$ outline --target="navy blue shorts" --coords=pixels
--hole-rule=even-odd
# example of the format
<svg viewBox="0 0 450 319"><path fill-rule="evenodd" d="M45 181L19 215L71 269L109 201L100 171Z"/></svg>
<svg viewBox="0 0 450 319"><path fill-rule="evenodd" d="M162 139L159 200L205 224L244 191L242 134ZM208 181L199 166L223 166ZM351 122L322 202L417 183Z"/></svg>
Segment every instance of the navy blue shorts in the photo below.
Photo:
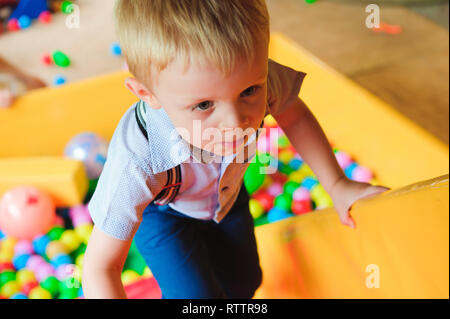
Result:
<svg viewBox="0 0 450 319"><path fill-rule="evenodd" d="M152 272L161 289L163 298L168 299L244 298L251 298L262 282L262 275L254 232L254 223L248 207L249 196L247 191L243 185L235 203L223 220L219 223L191 218L165 206L166 210L152 203L146 208L143 214L143 220L135 236L136 245Z"/></svg>

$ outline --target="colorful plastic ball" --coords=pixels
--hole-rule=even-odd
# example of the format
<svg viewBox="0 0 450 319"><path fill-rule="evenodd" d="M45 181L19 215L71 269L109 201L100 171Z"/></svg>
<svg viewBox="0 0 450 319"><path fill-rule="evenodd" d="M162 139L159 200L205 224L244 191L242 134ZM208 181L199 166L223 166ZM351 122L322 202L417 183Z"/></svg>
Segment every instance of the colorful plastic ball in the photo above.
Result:
<svg viewBox="0 0 450 319"><path fill-rule="evenodd" d="M309 191L307 188L303 187L298 187L294 192L292 196L294 201L309 200L311 200L311 196Z"/></svg>
<svg viewBox="0 0 450 319"><path fill-rule="evenodd" d="M73 12L73 3L70 1L66 1L68 0L64 1L63 1L61 5L61 12L65 14L69 14Z"/></svg>
<svg viewBox="0 0 450 319"><path fill-rule="evenodd" d="M69 251L66 246L62 242L58 241L51 241L47 246L46 251L46 255L49 259L53 259L56 255L61 254L67 254L70 252Z"/></svg>
<svg viewBox="0 0 450 319"><path fill-rule="evenodd" d="M9 298L11 299L28 299L27 295L24 294L20 292L18 292L16 293Z"/></svg>
<svg viewBox="0 0 450 319"><path fill-rule="evenodd" d="M46 262L43 257L42 257L38 255L33 255L28 259L26 267L30 270L34 272L43 264L47 263Z"/></svg>
<svg viewBox="0 0 450 319"><path fill-rule="evenodd" d="M309 200L302 200L300 201L293 201L292 204L291 208L292 212L296 215L301 215L309 212L312 210L311 201Z"/></svg>
<svg viewBox="0 0 450 319"><path fill-rule="evenodd" d="M121 56L122 54L122 50L119 44L117 43L113 43L112 45L111 43L110 50L111 54L115 56Z"/></svg>
<svg viewBox="0 0 450 319"><path fill-rule="evenodd" d="M70 140L65 149L64 153L67 157L82 161L86 169L89 179L95 179L99 177L103 169L106 159L108 148L108 143L104 139L93 133L81 133Z"/></svg>
<svg viewBox="0 0 450 319"><path fill-rule="evenodd" d="M17 256L13 258L13 263L16 270L20 270L26 267L27 262L30 257L31 257L30 254L20 254L22 255L17 255Z"/></svg>
<svg viewBox="0 0 450 319"><path fill-rule="evenodd" d="M25 29L30 27L32 22L32 21L29 16L23 15L18 19L19 28L20 27L21 29Z"/></svg>
<svg viewBox="0 0 450 319"><path fill-rule="evenodd" d="M301 186L309 190L310 190L319 183L317 179L313 177L308 176L302 181Z"/></svg>
<svg viewBox="0 0 450 319"><path fill-rule="evenodd" d="M67 80L64 76L60 75L56 75L53 80L53 82L52 82L54 86L59 86L64 84L68 81Z"/></svg>
<svg viewBox="0 0 450 319"><path fill-rule="evenodd" d="M58 50L57 50L53 52L52 57L55 64L56 65L60 67L66 68L66 67L70 66L71 62L70 58L64 53Z"/></svg>
<svg viewBox="0 0 450 319"><path fill-rule="evenodd" d="M284 188L284 193L289 194L287 195L293 196L293 193L300 187L300 183L298 183L293 181L289 181L285 183Z"/></svg>
<svg viewBox="0 0 450 319"><path fill-rule="evenodd" d="M27 240L22 240L18 242L17 243L14 248L14 252L16 255L23 254L30 254L30 255L34 252L33 247L31 242Z"/></svg>
<svg viewBox="0 0 450 319"><path fill-rule="evenodd" d="M284 193L279 195L275 198L274 206L283 210L288 211L290 210L292 202L292 197L288 194Z"/></svg>
<svg viewBox="0 0 450 319"><path fill-rule="evenodd" d="M62 288L59 296L58 299L74 299L78 297L79 293L79 289L81 288L79 284L74 283L72 287L67 287L66 285L62 285L63 288Z"/></svg>
<svg viewBox="0 0 450 319"><path fill-rule="evenodd" d="M68 229L69 230L65 230L60 239L61 243L62 243L66 246L70 253L71 252L75 250L79 247L81 243L81 239L80 238L74 230Z"/></svg>
<svg viewBox="0 0 450 319"><path fill-rule="evenodd" d="M266 189L268 190L266 190L268 194L274 197L278 196L278 195L282 194L283 190L283 188L282 184L278 182L274 182L271 186Z"/></svg>
<svg viewBox="0 0 450 319"><path fill-rule="evenodd" d="M0 287L7 283L8 282L12 281L16 281L16 272L12 270L7 270L0 273Z"/></svg>
<svg viewBox="0 0 450 319"><path fill-rule="evenodd" d="M260 136L259 138L258 136L257 146L257 150L261 153L269 153L270 151L271 144L270 142L270 138L267 136Z"/></svg>
<svg viewBox="0 0 450 319"><path fill-rule="evenodd" d="M7 29L10 31L16 31L20 30L20 27L19 22L17 18L12 18L14 19L10 19L7 23Z"/></svg>
<svg viewBox="0 0 450 319"><path fill-rule="evenodd" d="M350 179L353 179L353 174L354 170L358 167L358 164L354 162L352 163L345 168L344 171L345 175Z"/></svg>
<svg viewBox="0 0 450 319"><path fill-rule="evenodd" d="M46 65L48 66L53 64L53 61L51 55L48 53L44 53L41 57L41 62Z"/></svg>
<svg viewBox="0 0 450 319"><path fill-rule="evenodd" d="M59 240L64 232L65 230L63 227L59 226L55 226L50 229L50 230L47 234L48 238L52 241Z"/></svg>
<svg viewBox="0 0 450 319"><path fill-rule="evenodd" d="M0 264L0 272L6 271L7 270L14 271L15 269L13 263L9 262L3 262L1 263Z"/></svg>
<svg viewBox="0 0 450 319"><path fill-rule="evenodd" d="M309 176L311 177L314 176L314 173L309 166L310 165L308 165L304 163L300 168L298 171L298 172L302 173L305 177L305 178Z"/></svg>
<svg viewBox="0 0 450 319"><path fill-rule="evenodd" d="M122 274L121 276L122 282L124 285L128 285L133 283L139 280L140 279L140 275L135 271L133 270L125 270Z"/></svg>
<svg viewBox="0 0 450 319"><path fill-rule="evenodd" d="M21 239L26 239L30 240L39 234L46 233L52 225L55 219L55 206L51 197L46 193L34 187L28 186L23 186L12 189L4 194L0 202L0 227L6 235Z"/></svg>
<svg viewBox="0 0 450 319"><path fill-rule="evenodd" d="M273 207L268 213L267 218L270 223L276 222L276 221L291 217L292 215L287 211L283 209L277 207Z"/></svg>
<svg viewBox="0 0 450 319"><path fill-rule="evenodd" d="M4 233L0 230L0 240L6 237Z"/></svg>
<svg viewBox="0 0 450 319"><path fill-rule="evenodd" d="M77 277L78 275L78 269L76 265L69 263L68 264L64 264L60 265L56 268L56 277L62 282L63 282L68 278Z"/></svg>
<svg viewBox="0 0 450 319"><path fill-rule="evenodd" d="M42 12L41 12L38 18L38 19L41 23L46 24L50 23L52 19L52 16L50 12L48 11L44 11Z"/></svg>
<svg viewBox="0 0 450 319"><path fill-rule="evenodd" d="M76 227L75 230L79 238L85 243L87 243L89 239L93 229L93 225L91 224L83 224L81 225Z"/></svg>
<svg viewBox="0 0 450 319"><path fill-rule="evenodd" d="M259 189L264 182L264 176L265 175L260 172L261 165L255 163L251 163L248 167L247 171L245 172L244 179L244 184L249 194L251 195Z"/></svg>
<svg viewBox="0 0 450 319"><path fill-rule="evenodd" d="M35 274L37 281L41 282L43 281L50 276L56 275L55 274L55 270L52 266L52 265L46 263L39 266L35 273Z"/></svg>
<svg viewBox="0 0 450 319"><path fill-rule="evenodd" d="M274 197L266 192L267 191L261 191L253 195L253 198L258 201L259 204L263 207L264 211L268 211L273 207Z"/></svg>
<svg viewBox="0 0 450 319"><path fill-rule="evenodd" d="M352 158L346 153L341 151L339 151L335 153L335 155L336 159L341 168L344 169L348 167L352 162Z"/></svg>
<svg viewBox="0 0 450 319"><path fill-rule="evenodd" d="M40 283L40 286L46 290L49 291L53 298L55 298L58 294L61 288L61 283L57 278L53 276L48 276L44 281Z"/></svg>
<svg viewBox="0 0 450 319"><path fill-rule="evenodd" d="M15 245L16 245L18 241L15 239L11 237L6 237L8 238L3 239L0 246L1 251L5 252L12 253L15 251Z"/></svg>
<svg viewBox="0 0 450 319"><path fill-rule="evenodd" d="M20 292L20 285L15 281L10 281L6 283L1 287L0 292L1 295L7 298L9 298L15 294Z"/></svg>
<svg viewBox="0 0 450 319"><path fill-rule="evenodd" d="M250 199L249 202L249 209L253 219L257 219L258 218L264 213L264 209L260 203L255 199Z"/></svg>
<svg viewBox="0 0 450 319"><path fill-rule="evenodd" d="M35 238L32 243L35 252L40 255L45 255L46 248L47 246L50 242L50 238L46 235L42 235Z"/></svg>
<svg viewBox="0 0 450 319"><path fill-rule="evenodd" d="M273 116L271 115L269 115L265 117L264 121L264 125L270 127L274 127L278 124L277 123Z"/></svg>
<svg viewBox="0 0 450 319"><path fill-rule="evenodd" d="M367 168L362 166L359 166L355 168L352 175L354 181L370 183L371 179L372 181L373 176L372 172Z"/></svg>
<svg viewBox="0 0 450 319"><path fill-rule="evenodd" d="M283 150L279 153L279 157L280 161L287 165L289 165L292 159L293 161L295 154L295 153L288 149L284 150Z"/></svg>
<svg viewBox="0 0 450 319"><path fill-rule="evenodd" d="M37 286L30 291L29 295L29 299L51 299L52 297L50 292L39 286Z"/></svg>
<svg viewBox="0 0 450 319"><path fill-rule="evenodd" d="M284 134L282 135L278 138L278 146L281 148L285 148L289 146L290 144L290 142L286 135L285 137L284 132L280 131Z"/></svg>
<svg viewBox="0 0 450 319"><path fill-rule="evenodd" d="M63 265L65 265L72 264L72 260L70 256L66 254L58 254L60 255L56 255L51 261L51 265L52 263L53 267L57 268Z"/></svg>
<svg viewBox="0 0 450 319"><path fill-rule="evenodd" d="M84 256L84 254L81 254L77 256L75 260L75 262L76 266L77 266L81 269L83 268Z"/></svg>
<svg viewBox="0 0 450 319"><path fill-rule="evenodd" d="M21 292L28 296L33 289L38 286L39 286L39 283L37 281L33 281L25 284L21 287Z"/></svg>
<svg viewBox="0 0 450 319"><path fill-rule="evenodd" d="M12 261L14 254L12 251L7 251L4 250L0 251L0 263L12 262Z"/></svg>
<svg viewBox="0 0 450 319"><path fill-rule="evenodd" d="M299 169L303 163L304 162L300 159L296 157L294 157L294 159L293 157L289 163L289 166L295 171Z"/></svg>
<svg viewBox="0 0 450 319"><path fill-rule="evenodd" d="M31 270L25 269L21 269L23 270L19 270L16 274L17 282L22 286L30 282L32 282L36 281L36 278L34 274Z"/></svg>

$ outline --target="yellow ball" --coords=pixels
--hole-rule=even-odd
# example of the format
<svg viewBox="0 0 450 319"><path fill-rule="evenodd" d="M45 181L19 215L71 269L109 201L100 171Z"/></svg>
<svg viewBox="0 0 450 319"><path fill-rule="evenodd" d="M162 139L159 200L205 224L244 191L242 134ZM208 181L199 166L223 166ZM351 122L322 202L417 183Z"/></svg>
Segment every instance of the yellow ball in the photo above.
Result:
<svg viewBox="0 0 450 319"><path fill-rule="evenodd" d="M4 251L0 251L0 263L11 262L12 262L14 254L15 253L7 250Z"/></svg>
<svg viewBox="0 0 450 319"><path fill-rule="evenodd" d="M143 273L142 277L147 277L145 278L153 277L153 275L149 267L147 266L146 266Z"/></svg>
<svg viewBox="0 0 450 319"><path fill-rule="evenodd" d="M81 270L83 268L84 254L81 254L76 258L75 263Z"/></svg>
<svg viewBox="0 0 450 319"><path fill-rule="evenodd" d="M274 119L272 115L269 115L265 117L264 121L265 125L270 126L268 127L273 127L277 125L277 123L275 119Z"/></svg>
<svg viewBox="0 0 450 319"><path fill-rule="evenodd" d="M81 238L86 245L90 237L91 233L93 229L93 225L91 224L87 224L83 225L76 227L75 231L77 235Z"/></svg>
<svg viewBox="0 0 450 319"><path fill-rule="evenodd" d="M49 259L53 259L53 257L57 255L62 253L65 254L69 254L69 250L66 245L61 242L57 240L56 240L49 243L46 248L46 254Z"/></svg>
<svg viewBox="0 0 450 319"><path fill-rule="evenodd" d="M254 219L256 219L260 217L264 212L264 209L262 205L255 199L250 199L249 202L249 208L250 212Z"/></svg>
<svg viewBox="0 0 450 319"><path fill-rule="evenodd" d="M81 243L81 239L74 230L65 230L62 235L60 239L60 243L61 242L66 246L70 253L71 252L72 252L79 247Z"/></svg>
<svg viewBox="0 0 450 319"><path fill-rule="evenodd" d="M300 168L298 171L303 173L306 177L307 176L315 177L314 173L308 165L304 163Z"/></svg>
<svg viewBox="0 0 450 319"><path fill-rule="evenodd" d="M132 270L126 270L122 273L121 278L124 285L128 285L133 283L137 281L141 278L139 274L136 271Z"/></svg>
<svg viewBox="0 0 450 319"><path fill-rule="evenodd" d="M2 252L6 252L9 254L14 254L14 248L17 242L17 240L11 237L5 237L1 242L0 247L0 251Z"/></svg>
<svg viewBox="0 0 450 319"><path fill-rule="evenodd" d="M30 291L29 295L29 299L52 299L51 293L43 288L39 286L37 286Z"/></svg>
<svg viewBox="0 0 450 319"><path fill-rule="evenodd" d="M293 181L297 183L301 183L304 180L306 176L304 172L302 171L295 171L288 175L288 181Z"/></svg>
<svg viewBox="0 0 450 319"><path fill-rule="evenodd" d="M294 152L288 149L281 151L279 155L279 159L282 163L287 164L294 158L295 154Z"/></svg>
<svg viewBox="0 0 450 319"><path fill-rule="evenodd" d="M20 291L20 284L15 281L10 281L5 284L2 287L0 291L0 294L4 297L9 298Z"/></svg>
<svg viewBox="0 0 450 319"><path fill-rule="evenodd" d="M317 184L317 185L313 187L310 191L311 198L314 200L319 200L322 198L327 196L328 194L321 184Z"/></svg>
<svg viewBox="0 0 450 319"><path fill-rule="evenodd" d="M33 272L27 269L22 269L17 272L16 275L17 282L18 282L20 286L22 286L26 284L37 280Z"/></svg>

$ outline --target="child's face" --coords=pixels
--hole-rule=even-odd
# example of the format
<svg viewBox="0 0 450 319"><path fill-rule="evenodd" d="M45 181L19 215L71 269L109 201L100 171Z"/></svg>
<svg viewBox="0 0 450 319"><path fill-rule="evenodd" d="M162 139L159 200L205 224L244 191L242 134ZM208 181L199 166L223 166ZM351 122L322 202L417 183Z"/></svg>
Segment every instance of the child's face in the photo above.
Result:
<svg viewBox="0 0 450 319"><path fill-rule="evenodd" d="M256 52L254 61L239 64L229 76L225 77L222 72L212 65L203 66L195 62L191 62L186 72L183 64L180 60L176 60L160 73L153 88L149 104L155 108L163 107L181 137L193 146L221 156L227 156L239 152L251 136L255 133L262 121L266 110L267 98L268 52L266 44L260 46Z"/></svg>

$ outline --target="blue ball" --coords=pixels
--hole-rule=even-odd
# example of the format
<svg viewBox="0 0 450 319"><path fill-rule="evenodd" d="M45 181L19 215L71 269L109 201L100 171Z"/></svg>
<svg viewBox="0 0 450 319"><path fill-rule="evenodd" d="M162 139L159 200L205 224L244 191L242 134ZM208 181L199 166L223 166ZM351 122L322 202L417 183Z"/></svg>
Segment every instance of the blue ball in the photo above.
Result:
<svg viewBox="0 0 450 319"><path fill-rule="evenodd" d="M309 176L305 178L304 179L300 185L310 190L320 182L315 178Z"/></svg>
<svg viewBox="0 0 450 319"><path fill-rule="evenodd" d="M4 233L0 230L0 240L6 237Z"/></svg>
<svg viewBox="0 0 450 319"><path fill-rule="evenodd" d="M60 75L57 75L53 80L53 85L55 86L59 86L65 84L67 82L66 78Z"/></svg>
<svg viewBox="0 0 450 319"><path fill-rule="evenodd" d="M35 238L32 243L34 251L38 254L41 255L45 255L46 248L47 246L50 242L50 238L46 235L42 235L40 236Z"/></svg>
<svg viewBox="0 0 450 319"><path fill-rule="evenodd" d="M9 298L12 299L28 299L28 298L25 294L21 293L17 293L13 295Z"/></svg>
<svg viewBox="0 0 450 319"><path fill-rule="evenodd" d="M18 23L21 29L25 29L31 26L32 21L29 16L24 15L20 17L19 16Z"/></svg>
<svg viewBox="0 0 450 319"><path fill-rule="evenodd" d="M292 214L285 210L277 207L274 207L268 211L267 219L269 222L270 223L287 218L293 216Z"/></svg>
<svg viewBox="0 0 450 319"><path fill-rule="evenodd" d="M346 167L344 171L345 175L349 178L351 179L353 175L353 171L358 167L358 164L356 163L352 163Z"/></svg>
<svg viewBox="0 0 450 319"><path fill-rule="evenodd" d="M303 161L297 158L293 158L289 163L289 165L292 169L296 171L297 170L300 168L303 163Z"/></svg>
<svg viewBox="0 0 450 319"><path fill-rule="evenodd" d="M26 267L27 262L30 257L30 255L28 254L20 254L22 255L18 255L13 258L13 264L16 269L16 270L20 270Z"/></svg>
<svg viewBox="0 0 450 319"><path fill-rule="evenodd" d="M51 259L50 263L55 267L53 268L58 268L59 266L68 264L72 264L72 260L70 256L66 254L58 254L52 259Z"/></svg>
<svg viewBox="0 0 450 319"><path fill-rule="evenodd" d="M112 55L117 56L121 56L122 54L122 50L119 44L117 43L113 43L110 48L110 51Z"/></svg>

